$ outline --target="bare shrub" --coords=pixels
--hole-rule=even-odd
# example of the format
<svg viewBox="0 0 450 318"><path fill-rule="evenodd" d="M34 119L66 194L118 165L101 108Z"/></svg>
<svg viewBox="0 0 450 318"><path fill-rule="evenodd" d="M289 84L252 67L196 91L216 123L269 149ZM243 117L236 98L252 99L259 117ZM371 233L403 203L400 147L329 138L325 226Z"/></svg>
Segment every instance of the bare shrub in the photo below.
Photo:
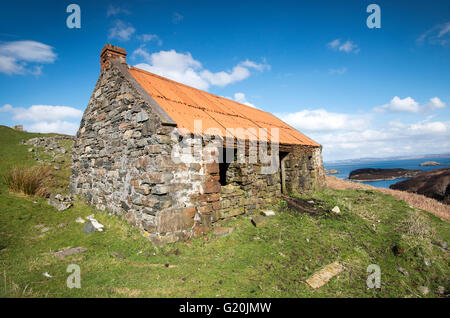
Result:
<svg viewBox="0 0 450 318"><path fill-rule="evenodd" d="M31 167L27 168L23 167L14 167L9 170L4 176L4 181L12 191L22 193L28 195L34 195L44 197L48 196L48 190L45 186L46 181L49 179L51 171L50 167L41 165L42 166Z"/></svg>

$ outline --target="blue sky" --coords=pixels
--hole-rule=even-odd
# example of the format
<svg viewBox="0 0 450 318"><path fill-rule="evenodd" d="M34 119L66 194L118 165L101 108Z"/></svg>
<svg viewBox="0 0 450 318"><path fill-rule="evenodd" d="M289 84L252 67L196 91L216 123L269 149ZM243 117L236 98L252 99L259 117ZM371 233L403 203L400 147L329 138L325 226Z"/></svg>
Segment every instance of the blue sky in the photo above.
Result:
<svg viewBox="0 0 450 318"><path fill-rule="evenodd" d="M324 160L334 160L352 158L450 152L450 1L439 1L183 1L73 1L1 1L0 8L0 125L23 124L28 131L75 133L99 75L99 52L106 42L126 48L128 63L197 87L274 113L293 126L322 144ZM368 29L366 7L373 2L381 7L381 29ZM66 8L72 2L81 7L81 29L68 29Z"/></svg>

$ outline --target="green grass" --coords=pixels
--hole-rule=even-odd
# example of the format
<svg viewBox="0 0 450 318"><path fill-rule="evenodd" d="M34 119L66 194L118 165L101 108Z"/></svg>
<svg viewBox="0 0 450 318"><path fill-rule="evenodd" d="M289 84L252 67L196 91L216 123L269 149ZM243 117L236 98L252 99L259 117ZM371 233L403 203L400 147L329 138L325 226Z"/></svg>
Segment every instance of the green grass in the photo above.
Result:
<svg viewBox="0 0 450 318"><path fill-rule="evenodd" d="M448 286L449 269L447 252L430 243L438 238L449 241L449 227L447 223L426 212L413 210L404 202L378 192L349 190L341 191L328 189L312 194L314 198L323 200L330 209L335 205L341 206L341 215L314 217L292 211L277 205L277 215L269 220L265 228L255 228L245 216L224 223L236 229L231 235L216 240L211 234L188 243L178 243L159 248L154 246L135 229L119 218L95 210L79 201L70 209L60 213L47 204L45 199L20 195L10 192L4 183L0 183L0 296L5 297L422 297L416 287L423 285L431 288L428 297L437 297L434 291L437 286ZM31 138L36 135L12 131L5 127L0 127L0 175L16 164L30 166L36 163L25 146L19 144L21 139ZM310 288L304 281L314 272L336 260L345 266L345 271L317 290ZM84 217L95 212L97 220L105 225L105 231L87 235L82 232L83 225L75 222L76 217ZM371 264L378 264L381 268L382 288L378 290L366 288L366 267ZM66 288L67 270L68 264L78 264L81 269L81 289ZM84 247L88 251L59 259L51 253L66 247ZM55 181L54 189L63 189L68 185L63 176L69 174L67 161L59 180ZM403 248L403 253L396 257L391 250L394 243ZM397 265L409 271L409 278L397 271ZM432 259L431 267L425 266L424 257ZM110 256L114 252L123 254L125 259ZM44 277L43 272L48 272L53 278Z"/></svg>

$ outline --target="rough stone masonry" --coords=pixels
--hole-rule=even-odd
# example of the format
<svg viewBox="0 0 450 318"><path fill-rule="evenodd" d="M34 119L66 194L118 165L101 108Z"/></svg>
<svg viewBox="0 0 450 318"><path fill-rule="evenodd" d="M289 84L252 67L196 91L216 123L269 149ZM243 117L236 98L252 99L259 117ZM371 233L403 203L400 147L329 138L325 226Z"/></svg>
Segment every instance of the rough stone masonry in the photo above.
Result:
<svg viewBox="0 0 450 318"><path fill-rule="evenodd" d="M254 213L263 208L279 202L282 192L288 194L300 194L322 187L324 183L324 172L321 154L321 146L280 145L280 169L271 174L262 174L260 163L236 162L224 165L202 159L225 151L222 147L203 149L198 162L185 164L172 159L172 150L182 139L182 134L174 121L129 73L129 67L126 63L126 53L123 49L107 44L101 52L101 73L82 119L73 148L73 162L71 180L71 192L82 197L96 208L123 217L130 223L140 228L149 239L156 244L164 244L201 236L209 232L217 221L247 213Z"/></svg>

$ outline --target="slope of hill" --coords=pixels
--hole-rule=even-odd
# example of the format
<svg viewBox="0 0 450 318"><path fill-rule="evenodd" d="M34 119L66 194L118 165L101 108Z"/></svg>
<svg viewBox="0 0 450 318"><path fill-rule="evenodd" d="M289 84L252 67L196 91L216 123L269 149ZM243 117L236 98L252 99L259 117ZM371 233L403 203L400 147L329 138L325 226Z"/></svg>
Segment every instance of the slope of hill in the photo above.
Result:
<svg viewBox="0 0 450 318"><path fill-rule="evenodd" d="M282 203L274 208L276 216L268 217L266 227L254 227L250 220L251 216L240 217L220 225L235 228L231 234L221 237L210 233L206 237L160 247L153 246L140 232L121 219L93 209L79 200L69 209L60 212L48 204L46 199L11 192L0 178L0 261L3 279L0 285L0 296L5 297L437 297L442 296L449 288L448 250L444 248L450 237L448 223L426 212L416 209L390 195L368 190L338 190L329 188L305 198L322 211L329 211L336 205L340 207L340 213L309 214L290 210ZM40 135L20 132L0 126L0 176L14 166L32 166L40 162L59 166L60 170L56 170L51 186L52 191L64 191L70 171L70 151L54 162L52 156L38 149L29 152L30 146L21 144L21 139L29 139ZM311 288L305 281L314 273L333 262L339 262L345 270L318 289ZM83 224L75 222L78 217L85 219L91 214L105 226L105 231L83 234ZM381 289L366 287L367 267L372 264L379 265L381 270ZM66 281L70 274L66 270L71 263L81 268L81 288L67 288ZM62 257L54 254L69 247L82 247L87 251Z"/></svg>

